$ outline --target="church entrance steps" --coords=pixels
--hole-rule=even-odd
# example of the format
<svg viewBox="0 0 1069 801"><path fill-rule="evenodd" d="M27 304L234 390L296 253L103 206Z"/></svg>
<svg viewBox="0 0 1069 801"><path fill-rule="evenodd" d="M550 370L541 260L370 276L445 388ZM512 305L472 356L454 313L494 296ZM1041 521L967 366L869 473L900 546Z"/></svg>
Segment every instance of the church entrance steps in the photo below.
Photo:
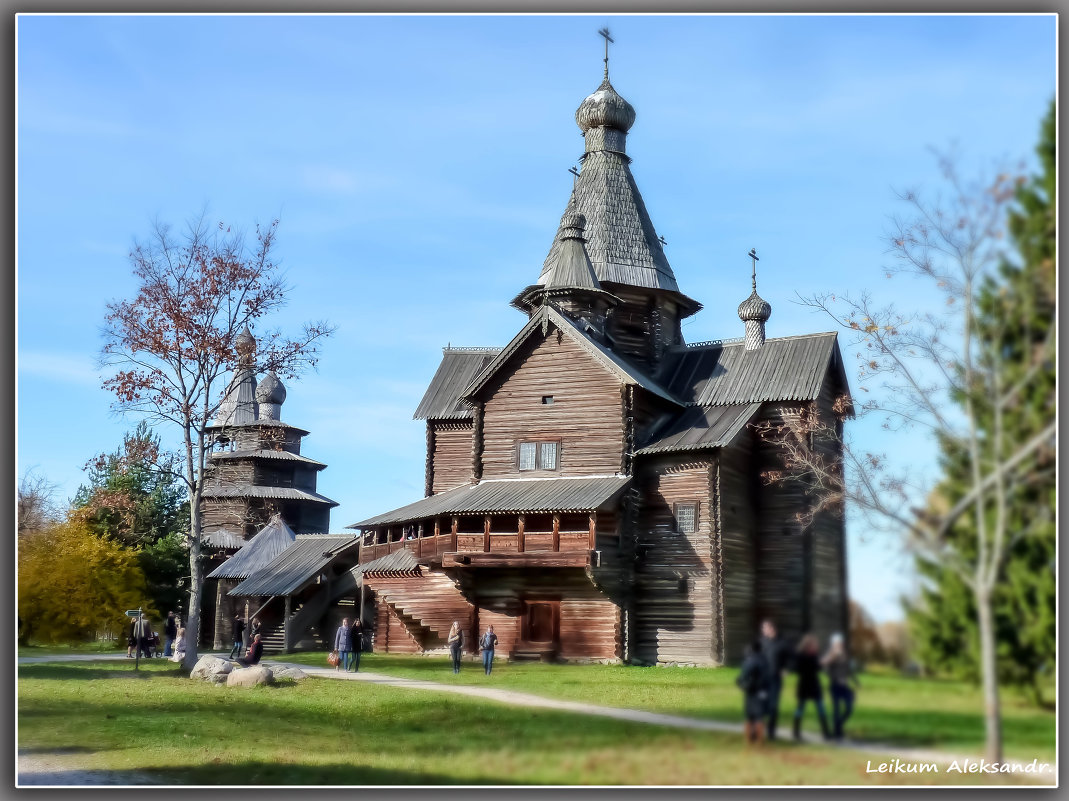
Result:
<svg viewBox="0 0 1069 801"><path fill-rule="evenodd" d="M368 587L381 597L397 614L417 639L425 642L425 647L434 647L444 644L452 623L457 620L465 631L471 628L473 607L448 576L438 573L424 573L420 575L393 577L366 576L365 580Z"/></svg>

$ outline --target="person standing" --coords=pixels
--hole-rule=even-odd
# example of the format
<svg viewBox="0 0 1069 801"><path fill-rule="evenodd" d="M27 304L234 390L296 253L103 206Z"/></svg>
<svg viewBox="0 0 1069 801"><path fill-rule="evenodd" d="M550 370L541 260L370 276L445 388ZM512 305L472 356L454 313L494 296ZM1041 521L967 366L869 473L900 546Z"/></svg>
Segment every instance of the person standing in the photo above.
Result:
<svg viewBox="0 0 1069 801"><path fill-rule="evenodd" d="M829 650L820 662L829 677L829 689L832 701L833 732L835 739L841 740L843 736L843 726L852 713L855 697L854 689L850 685L851 681L856 687L858 683L845 649L843 634L835 633L831 637Z"/></svg>
<svg viewBox="0 0 1069 801"><path fill-rule="evenodd" d="M756 639L748 648L736 681L744 695L744 736L747 743L761 743L764 739L764 720L768 712L770 677L770 672L761 641Z"/></svg>
<svg viewBox="0 0 1069 801"><path fill-rule="evenodd" d="M767 619L762 622L760 643L762 652L768 669L767 724L767 735L770 740L775 738L781 692L787 668L787 650L772 620Z"/></svg>
<svg viewBox="0 0 1069 801"><path fill-rule="evenodd" d="M805 704L808 700L815 702L824 738L829 740L830 734L826 716L820 679L819 649L816 637L811 634L806 634L801 641L796 659L795 670L798 677L796 692L797 696L797 704L793 721L793 734L796 741L801 739L800 728Z"/></svg>
<svg viewBox="0 0 1069 801"><path fill-rule="evenodd" d="M250 641L255 638L256 634L262 634L262 625L258 618L259 617L253 617L250 623Z"/></svg>
<svg viewBox="0 0 1069 801"><path fill-rule="evenodd" d="M351 638L353 650L353 663L354 667L353 672L359 672L360 659L363 646L363 626L360 619L356 617L351 629Z"/></svg>
<svg viewBox="0 0 1069 801"><path fill-rule="evenodd" d="M128 639L128 645L127 658L135 658L134 648L138 646L139 619L134 617L131 621Z"/></svg>
<svg viewBox="0 0 1069 801"><path fill-rule="evenodd" d="M352 659L352 632L350 627L348 618L344 617L336 632L334 643L334 648L338 653L340 657L339 664L335 666L335 671L342 670L348 672L349 666Z"/></svg>
<svg viewBox="0 0 1069 801"><path fill-rule="evenodd" d="M173 647L177 633L178 626L174 611L170 611L164 624L165 646L163 656L166 658L171 658Z"/></svg>
<svg viewBox="0 0 1069 801"><path fill-rule="evenodd" d="M451 655L453 672L455 674L459 673L463 640L458 621L454 621L449 631L447 639L447 644Z"/></svg>
<svg viewBox="0 0 1069 801"><path fill-rule="evenodd" d="M490 624L480 640L480 646L482 650L484 670L486 675L490 675L492 671L493 660L495 647L498 641L497 635L494 632L493 626Z"/></svg>
<svg viewBox="0 0 1069 801"><path fill-rule="evenodd" d="M240 614L235 614L232 626L232 640L233 646L228 658L233 659L236 654L240 656L243 649L243 633L245 629L245 623Z"/></svg>
<svg viewBox="0 0 1069 801"><path fill-rule="evenodd" d="M152 648L154 640L154 634L148 619L143 614L138 618L137 631L137 645L139 654L146 658L152 658Z"/></svg>

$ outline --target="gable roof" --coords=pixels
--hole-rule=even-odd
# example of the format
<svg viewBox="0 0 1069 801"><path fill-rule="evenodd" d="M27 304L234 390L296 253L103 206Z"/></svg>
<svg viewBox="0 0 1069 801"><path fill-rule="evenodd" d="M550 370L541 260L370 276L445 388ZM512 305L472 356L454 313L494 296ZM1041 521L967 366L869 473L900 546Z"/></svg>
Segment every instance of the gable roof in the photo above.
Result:
<svg viewBox="0 0 1069 801"><path fill-rule="evenodd" d="M366 528L450 514L479 514L525 512L578 512L595 510L614 497L628 485L630 476L569 477L540 479L490 479L475 485L467 485L424 498L413 503L351 525L346 528Z"/></svg>
<svg viewBox="0 0 1069 801"><path fill-rule="evenodd" d="M443 358L422 399L414 414L414 419L461 419L473 417L471 409L459 399L463 391L477 374L500 352L501 348L454 348L448 347L443 349Z"/></svg>
<svg viewBox="0 0 1069 801"><path fill-rule="evenodd" d="M284 550L295 542L296 534L282 519L277 513L254 537L244 543L236 553L224 563L208 574L207 578L245 579L272 561Z"/></svg>
<svg viewBox="0 0 1069 801"><path fill-rule="evenodd" d="M359 545L359 538L354 535L298 535L294 543L228 593L232 596L256 596L291 595L317 576L326 566L339 556Z"/></svg>
<svg viewBox="0 0 1069 801"><path fill-rule="evenodd" d="M598 342L580 328L569 318L546 303L534 313L529 321L512 340L475 378L463 392L462 397L472 397L480 391L521 346L540 326L551 323L571 338L603 367L625 384L638 386L676 405L682 405L677 399L656 382L622 357Z"/></svg>
<svg viewBox="0 0 1069 801"><path fill-rule="evenodd" d="M702 344L670 349L666 354L659 373L661 384L686 403L704 406L720 406L758 402L815 400L819 394L828 369L835 371L845 390L848 386L835 331L816 334L768 339L759 349L747 351L742 340Z"/></svg>
<svg viewBox="0 0 1069 801"><path fill-rule="evenodd" d="M744 405L703 407L697 406L689 408L654 435L643 447L635 451L636 455L709 449L727 446L759 411L762 403L753 403Z"/></svg>

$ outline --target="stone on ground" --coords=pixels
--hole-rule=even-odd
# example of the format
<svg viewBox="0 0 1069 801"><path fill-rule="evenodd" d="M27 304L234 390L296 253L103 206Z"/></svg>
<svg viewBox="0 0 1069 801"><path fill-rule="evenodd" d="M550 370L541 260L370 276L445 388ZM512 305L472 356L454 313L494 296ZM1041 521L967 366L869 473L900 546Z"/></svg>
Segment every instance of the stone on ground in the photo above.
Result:
<svg viewBox="0 0 1069 801"><path fill-rule="evenodd" d="M200 679L211 680L214 675L226 675L231 671L232 665L229 661L210 655L205 655L200 658L191 672L190 677L196 679Z"/></svg>
<svg viewBox="0 0 1069 801"><path fill-rule="evenodd" d="M248 687L272 683L274 679L271 669L263 666L253 666L246 668L239 668L231 671L228 676L226 683L228 687Z"/></svg>
<svg viewBox="0 0 1069 801"><path fill-rule="evenodd" d="M298 667L289 665L276 665L271 668L273 674L275 678L286 678L298 681L307 678L307 674Z"/></svg>

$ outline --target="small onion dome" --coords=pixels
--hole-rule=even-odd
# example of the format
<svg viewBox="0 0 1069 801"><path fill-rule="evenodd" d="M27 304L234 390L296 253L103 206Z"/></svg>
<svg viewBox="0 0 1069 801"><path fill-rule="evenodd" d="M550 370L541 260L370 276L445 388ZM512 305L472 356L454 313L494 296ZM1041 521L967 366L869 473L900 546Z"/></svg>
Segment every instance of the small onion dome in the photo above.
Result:
<svg viewBox="0 0 1069 801"><path fill-rule="evenodd" d="M742 321L746 322L753 321L759 321L763 323L768 320L771 314L771 307L769 303L760 297L754 289L749 297L740 304L738 308L738 315Z"/></svg>
<svg viewBox="0 0 1069 801"><path fill-rule="evenodd" d="M245 354L252 353L256 345L256 341L247 325L242 332L235 338L235 348L239 354Z"/></svg>
<svg viewBox="0 0 1069 801"><path fill-rule="evenodd" d="M636 116L634 108L616 92L606 77L596 91L583 100L576 112L575 118L579 127L584 133L593 128L607 127L627 132L634 123Z"/></svg>
<svg viewBox="0 0 1069 801"><path fill-rule="evenodd" d="M272 404L281 405L285 401L287 394L286 388L274 372L275 371L268 371L264 378L259 382L255 393L256 401L261 404Z"/></svg>

